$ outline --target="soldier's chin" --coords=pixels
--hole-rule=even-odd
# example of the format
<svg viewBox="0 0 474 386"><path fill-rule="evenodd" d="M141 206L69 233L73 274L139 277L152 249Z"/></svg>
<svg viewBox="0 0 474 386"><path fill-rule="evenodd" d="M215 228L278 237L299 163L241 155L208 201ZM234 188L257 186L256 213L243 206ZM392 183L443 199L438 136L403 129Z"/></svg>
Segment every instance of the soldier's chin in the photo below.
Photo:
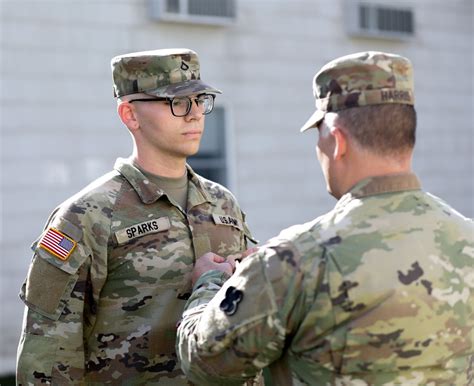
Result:
<svg viewBox="0 0 474 386"><path fill-rule="evenodd" d="M199 146L198 146L194 149L189 149L189 151L187 151L185 156L188 157L190 157L196 155L199 151Z"/></svg>
<svg viewBox="0 0 474 386"><path fill-rule="evenodd" d="M336 192L328 185L327 188L328 193L332 196L338 200L340 199L342 195L340 193Z"/></svg>

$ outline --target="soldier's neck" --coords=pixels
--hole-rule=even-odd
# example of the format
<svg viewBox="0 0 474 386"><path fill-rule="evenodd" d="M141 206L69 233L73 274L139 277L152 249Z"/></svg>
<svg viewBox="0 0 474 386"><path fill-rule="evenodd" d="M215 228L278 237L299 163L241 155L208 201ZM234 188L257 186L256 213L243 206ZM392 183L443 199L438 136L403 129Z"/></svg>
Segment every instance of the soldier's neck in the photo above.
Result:
<svg viewBox="0 0 474 386"><path fill-rule="evenodd" d="M132 154L132 161L143 170L154 175L171 178L180 178L186 173L186 158L181 158L155 154L152 156L135 151Z"/></svg>

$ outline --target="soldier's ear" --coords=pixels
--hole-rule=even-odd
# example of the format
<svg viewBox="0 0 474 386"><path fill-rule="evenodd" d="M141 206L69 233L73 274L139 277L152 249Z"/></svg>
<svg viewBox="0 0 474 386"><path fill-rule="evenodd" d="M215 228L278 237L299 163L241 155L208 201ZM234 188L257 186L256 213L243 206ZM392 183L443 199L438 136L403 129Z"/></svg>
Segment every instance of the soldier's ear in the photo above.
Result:
<svg viewBox="0 0 474 386"><path fill-rule="evenodd" d="M132 132L138 130L139 124L134 106L130 103L126 101L123 101L118 104L117 109L118 114L121 120L128 129Z"/></svg>
<svg viewBox="0 0 474 386"><path fill-rule="evenodd" d="M334 138L335 142L335 148L334 146L333 156L334 160L338 160L342 159L345 155L347 151L347 137L343 130L342 131L339 127L335 127L331 132L331 134Z"/></svg>

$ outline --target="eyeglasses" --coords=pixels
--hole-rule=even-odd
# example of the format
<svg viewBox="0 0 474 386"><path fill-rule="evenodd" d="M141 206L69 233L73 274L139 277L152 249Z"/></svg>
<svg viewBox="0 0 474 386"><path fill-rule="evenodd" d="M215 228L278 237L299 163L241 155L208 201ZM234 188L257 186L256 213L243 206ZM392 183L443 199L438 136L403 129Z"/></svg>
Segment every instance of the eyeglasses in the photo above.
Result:
<svg viewBox="0 0 474 386"><path fill-rule="evenodd" d="M128 101L129 103L138 102L148 102L167 101L170 106L172 114L177 117L182 117L188 115L191 110L192 106L192 101L194 100L200 112L204 115L206 115L212 112L214 105L214 101L215 95L211 94L201 94L191 99L190 97L182 97L166 98L162 97L152 98L143 98L133 99Z"/></svg>

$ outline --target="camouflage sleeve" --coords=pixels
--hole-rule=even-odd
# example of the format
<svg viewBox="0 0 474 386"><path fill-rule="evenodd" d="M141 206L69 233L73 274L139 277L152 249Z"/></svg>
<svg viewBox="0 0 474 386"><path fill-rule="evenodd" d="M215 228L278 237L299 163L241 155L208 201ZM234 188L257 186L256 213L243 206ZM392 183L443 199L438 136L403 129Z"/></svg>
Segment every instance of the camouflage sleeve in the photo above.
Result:
<svg viewBox="0 0 474 386"><path fill-rule="evenodd" d="M217 291L222 287L225 282L229 277L229 275L221 271L213 270L214 271L209 271L202 275L195 284L194 287L193 292L188 301L185 309L190 309L198 306L207 304L214 296Z"/></svg>
<svg viewBox="0 0 474 386"><path fill-rule="evenodd" d="M296 325L303 300L300 289L302 277L294 258L292 247L281 245L277 248L265 247L248 257L240 264L235 273L227 282L223 283L223 278L212 272L203 275L197 283L185 309L182 320L178 328L177 347L183 370L191 380L197 384L239 384L255 375L259 370L273 362L281 356L286 337Z"/></svg>
<svg viewBox="0 0 474 386"><path fill-rule="evenodd" d="M26 306L22 333L17 356L17 384L75 384L84 376L84 325L88 322L83 315L90 315L94 306L90 299L90 269L92 252L82 240L82 229L61 218L52 222L34 248L34 254L27 277L21 291L20 295ZM44 247L43 241L52 227L61 235L67 234L71 236L72 249L63 255L52 247L50 251ZM70 248L66 242L61 242L66 249Z"/></svg>

